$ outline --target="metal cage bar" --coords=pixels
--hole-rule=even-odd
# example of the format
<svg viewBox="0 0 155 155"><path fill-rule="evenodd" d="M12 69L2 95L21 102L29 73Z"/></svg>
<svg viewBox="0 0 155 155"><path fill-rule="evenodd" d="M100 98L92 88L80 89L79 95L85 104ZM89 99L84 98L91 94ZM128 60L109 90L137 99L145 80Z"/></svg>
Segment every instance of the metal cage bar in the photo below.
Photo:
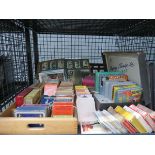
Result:
<svg viewBox="0 0 155 155"><path fill-rule="evenodd" d="M0 23L0 72L1 76L0 81L0 111L3 111L13 100L16 94L18 93L26 87L28 86L28 70L27 53L26 49L25 32L23 25L21 26L19 25L21 24L14 20L1 20Z"/></svg>

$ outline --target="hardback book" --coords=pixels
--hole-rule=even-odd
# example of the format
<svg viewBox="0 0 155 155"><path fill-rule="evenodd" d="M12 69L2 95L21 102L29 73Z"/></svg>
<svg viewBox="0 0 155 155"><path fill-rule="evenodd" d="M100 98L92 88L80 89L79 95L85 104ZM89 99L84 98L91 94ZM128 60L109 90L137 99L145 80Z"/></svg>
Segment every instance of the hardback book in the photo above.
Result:
<svg viewBox="0 0 155 155"><path fill-rule="evenodd" d="M141 123L137 120L135 116L134 116L129 112L125 110L121 107L119 106L118 105L115 109L115 111L119 113L120 114L132 124L138 131L138 132L143 133L147 133L146 129L143 127Z"/></svg>

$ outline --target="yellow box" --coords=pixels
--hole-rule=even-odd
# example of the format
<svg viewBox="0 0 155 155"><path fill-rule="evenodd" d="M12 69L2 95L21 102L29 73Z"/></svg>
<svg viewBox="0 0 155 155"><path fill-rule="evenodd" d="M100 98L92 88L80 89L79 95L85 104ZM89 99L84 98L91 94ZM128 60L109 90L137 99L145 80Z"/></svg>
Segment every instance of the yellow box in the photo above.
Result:
<svg viewBox="0 0 155 155"><path fill-rule="evenodd" d="M40 95L40 89L33 89L28 95L24 97L24 104L37 104L41 96Z"/></svg>

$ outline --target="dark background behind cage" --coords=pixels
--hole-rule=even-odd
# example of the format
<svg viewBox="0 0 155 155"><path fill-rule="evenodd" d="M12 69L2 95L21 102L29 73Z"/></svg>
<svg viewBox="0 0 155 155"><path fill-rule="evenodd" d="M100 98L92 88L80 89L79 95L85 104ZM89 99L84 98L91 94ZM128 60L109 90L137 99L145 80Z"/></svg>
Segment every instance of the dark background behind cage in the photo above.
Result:
<svg viewBox="0 0 155 155"><path fill-rule="evenodd" d="M125 52L130 51L134 52L138 51L142 51L146 53L146 60L151 61L155 61L155 20L111 20L99 20L101 19L91 20L86 19L84 20L57 20L41 20L0 20L0 63L3 69L1 75L4 75L0 79L0 110L4 110L14 98L15 95L29 85L32 84L35 79L35 75L37 67L38 62L54 59L63 58L89 58L90 63L103 64L101 52L121 51ZM6 68L5 66L4 64L8 64Z"/></svg>

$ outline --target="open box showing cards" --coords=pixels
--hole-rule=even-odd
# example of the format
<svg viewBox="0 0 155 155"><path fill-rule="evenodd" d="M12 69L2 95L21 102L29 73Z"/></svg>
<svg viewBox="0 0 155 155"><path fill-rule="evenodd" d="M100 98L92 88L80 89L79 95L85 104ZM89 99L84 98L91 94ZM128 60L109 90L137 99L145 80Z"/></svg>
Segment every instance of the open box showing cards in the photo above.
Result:
<svg viewBox="0 0 155 155"><path fill-rule="evenodd" d="M145 58L145 54L142 52L105 52L101 54L105 57L105 59L107 66L108 73L115 73L115 74L120 72L128 76L128 80L135 83L136 84L142 88L142 98L141 103L149 107L151 107L152 103L151 104L150 91L148 77L147 71ZM100 110L105 109L110 106L112 106L121 105L119 102L113 101L112 100L115 100L110 98L111 100L111 102L109 101L102 101L105 100L103 96L99 95L100 94L102 94L100 90L100 93L94 95L94 98L97 100L96 105L97 110ZM103 73L96 73L96 85L101 91L104 88L103 81L106 81L104 75L101 74ZM110 89L108 90L111 90L111 88L114 88L115 84L108 84L108 81L105 85L105 89L106 88L109 86ZM124 102L122 101L123 105L127 105L130 103ZM124 89L129 90L129 89L130 88L124 87ZM127 83L123 82L124 84L121 85L127 85ZM110 95L108 94L109 95L105 95L105 97ZM132 103L135 103L136 105L136 101ZM133 95L129 95L127 96L131 96ZM97 88L96 91L98 92ZM121 92L121 88L120 91L118 92Z"/></svg>
<svg viewBox="0 0 155 155"><path fill-rule="evenodd" d="M54 117L50 117L34 118L26 117L28 118L22 118L13 117L13 111L15 107L15 104L12 104L9 108L2 113L0 115L0 134L32 134L36 135L39 134L77 134L77 128L78 124L76 110L74 110L74 117L57 117L59 118Z"/></svg>

